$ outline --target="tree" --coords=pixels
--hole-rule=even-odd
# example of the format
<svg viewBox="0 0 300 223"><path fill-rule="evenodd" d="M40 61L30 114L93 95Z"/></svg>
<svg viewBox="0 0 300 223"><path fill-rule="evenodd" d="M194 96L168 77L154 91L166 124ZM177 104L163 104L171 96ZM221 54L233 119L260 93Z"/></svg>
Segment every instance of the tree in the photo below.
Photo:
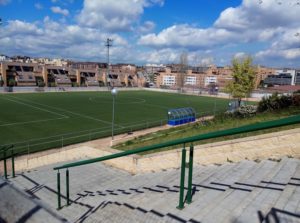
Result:
<svg viewBox="0 0 300 223"><path fill-rule="evenodd" d="M255 78L256 80L255 70L252 64L252 58L249 56L242 58L234 58L232 61L232 68L233 74L232 72L233 81L228 84L225 89L226 91L232 95L232 97L238 99L238 105L240 106L242 97L243 98L245 98L249 97L255 86Z"/></svg>
<svg viewBox="0 0 300 223"><path fill-rule="evenodd" d="M178 79L177 77L178 82L177 84L181 91L182 92L184 86L186 75L187 70L188 66L188 54L186 53L182 53L180 56L179 72Z"/></svg>

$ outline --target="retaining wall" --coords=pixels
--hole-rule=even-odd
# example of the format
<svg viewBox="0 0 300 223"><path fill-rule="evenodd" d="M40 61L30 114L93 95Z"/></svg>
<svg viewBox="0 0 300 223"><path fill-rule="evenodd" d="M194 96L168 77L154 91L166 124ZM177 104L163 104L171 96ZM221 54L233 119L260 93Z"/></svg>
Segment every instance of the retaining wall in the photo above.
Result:
<svg viewBox="0 0 300 223"><path fill-rule="evenodd" d="M195 146L194 159L194 163L203 165L214 164L221 164L227 162L237 162L246 159L252 160L261 159L277 159L286 156L300 158L300 128L274 133L270 133L257 136L249 137L202 145ZM96 149L87 143L76 147L55 149L28 155L16 158L15 165L16 171L22 171L36 168L42 166L57 163L65 163L74 160L79 160L98 157L120 152L112 149ZM168 151L146 155L144 156L136 155L105 161L105 163L114 167L122 169L134 174L138 173L158 171L167 169L180 167L181 157L181 149L176 149ZM0 163L0 170L3 174L3 163ZM8 170L11 169L10 161L8 161Z"/></svg>

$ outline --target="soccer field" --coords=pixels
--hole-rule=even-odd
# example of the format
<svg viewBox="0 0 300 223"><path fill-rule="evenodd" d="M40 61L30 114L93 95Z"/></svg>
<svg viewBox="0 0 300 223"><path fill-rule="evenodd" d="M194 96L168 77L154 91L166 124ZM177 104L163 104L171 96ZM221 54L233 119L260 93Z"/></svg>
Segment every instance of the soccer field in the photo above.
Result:
<svg viewBox="0 0 300 223"><path fill-rule="evenodd" d="M11 144L15 144L15 148L20 151L28 152L32 152L49 148L57 147L98 138L111 135L112 105L112 96L110 92L63 92L59 93L0 94L0 145ZM166 123L167 114L167 110L172 108L187 107L192 107L197 111L198 115L209 114L226 110L229 100L206 97L193 96L178 94L144 91L119 91L116 97L115 110L115 133L122 133L159 125Z"/></svg>

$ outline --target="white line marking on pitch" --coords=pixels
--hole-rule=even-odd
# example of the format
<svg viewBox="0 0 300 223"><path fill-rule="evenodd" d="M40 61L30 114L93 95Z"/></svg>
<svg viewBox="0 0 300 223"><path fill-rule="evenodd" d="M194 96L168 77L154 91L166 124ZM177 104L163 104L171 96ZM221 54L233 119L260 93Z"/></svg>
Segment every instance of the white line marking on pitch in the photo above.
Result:
<svg viewBox="0 0 300 223"><path fill-rule="evenodd" d="M47 119L37 120L33 121L23 122L9 123L0 125L0 127L6 126L19 125L34 123L44 122L63 119L67 118L65 117L60 117L62 118Z"/></svg>
<svg viewBox="0 0 300 223"><path fill-rule="evenodd" d="M24 105L30 107L46 112L53 114L58 115L64 118L69 118L69 116L63 115L56 112L51 111L46 109L41 108L28 104L18 101L6 98L2 98L5 100L11 101L16 103Z"/></svg>
<svg viewBox="0 0 300 223"><path fill-rule="evenodd" d="M111 125L113 123L105 121L100 119L94 118L90 116L84 115L74 112L64 109L51 106L43 104L42 104L28 100L24 99L18 99L20 100L27 101L34 104L47 107L58 110L64 111L69 113L75 115L85 118L96 121ZM121 125L115 124L115 126L119 126L120 127L125 128L125 127Z"/></svg>

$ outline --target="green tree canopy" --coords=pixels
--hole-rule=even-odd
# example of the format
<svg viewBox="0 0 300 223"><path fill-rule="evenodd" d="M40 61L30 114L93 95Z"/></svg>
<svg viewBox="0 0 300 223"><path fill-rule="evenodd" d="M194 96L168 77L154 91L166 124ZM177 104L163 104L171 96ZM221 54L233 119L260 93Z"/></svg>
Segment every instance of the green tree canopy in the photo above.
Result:
<svg viewBox="0 0 300 223"><path fill-rule="evenodd" d="M232 72L233 81L228 84L225 89L232 97L238 99L240 105L240 103L242 98L246 98L250 96L251 93L255 86L255 80L256 76L255 74L255 70L252 64L252 58L249 56L242 58L234 58L232 61L232 68L233 74Z"/></svg>

